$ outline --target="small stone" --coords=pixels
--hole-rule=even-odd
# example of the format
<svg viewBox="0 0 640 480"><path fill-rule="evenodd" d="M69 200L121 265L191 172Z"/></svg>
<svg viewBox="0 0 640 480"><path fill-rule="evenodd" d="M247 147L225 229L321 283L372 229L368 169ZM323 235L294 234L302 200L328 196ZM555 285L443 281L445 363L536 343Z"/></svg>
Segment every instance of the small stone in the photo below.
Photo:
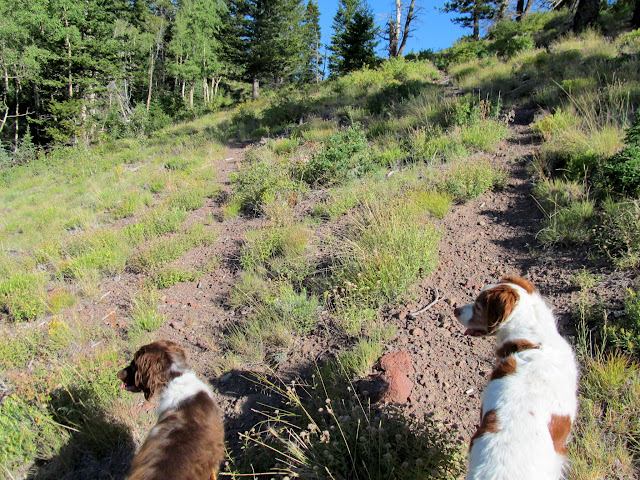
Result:
<svg viewBox="0 0 640 480"><path fill-rule="evenodd" d="M478 220L478 225L482 227L485 227L486 226L486 222L482 220L480 220L479 222Z"/></svg>
<svg viewBox="0 0 640 480"><path fill-rule="evenodd" d="M233 374L231 373L233 372L228 372L219 379L220 382L225 382L231 378Z"/></svg>
<svg viewBox="0 0 640 480"><path fill-rule="evenodd" d="M470 395L474 392L474 388L471 388L467 390L466 389L465 394Z"/></svg>
<svg viewBox="0 0 640 480"><path fill-rule="evenodd" d="M410 330L410 334L418 337L423 335L424 333L424 332L421 328L417 327Z"/></svg>

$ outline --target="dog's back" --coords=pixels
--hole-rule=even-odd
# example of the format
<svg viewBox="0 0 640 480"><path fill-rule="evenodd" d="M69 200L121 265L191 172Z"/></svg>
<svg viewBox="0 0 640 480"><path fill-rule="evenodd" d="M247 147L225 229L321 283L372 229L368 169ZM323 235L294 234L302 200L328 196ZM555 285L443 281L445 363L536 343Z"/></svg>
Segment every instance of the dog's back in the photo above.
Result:
<svg viewBox="0 0 640 480"><path fill-rule="evenodd" d="M470 447L468 480L557 480L561 478L566 456L566 443L577 408L577 367L571 347L558 333L552 311L529 283L520 279L508 278L496 286L488 286L475 303L457 310L456 316L475 331L483 331L479 317L484 316L489 327L484 329L485 334L494 334L498 337L497 361L482 399L482 419L480 427L472 439ZM494 322L489 317L493 315L499 319ZM474 312L465 311L468 306Z"/></svg>
<svg viewBox="0 0 640 480"><path fill-rule="evenodd" d="M185 400L178 409L168 411L160 415L158 421L135 457L131 469L129 480L191 479L210 479L213 472L222 461L224 452L223 436L223 427L219 409L211 397L203 390Z"/></svg>

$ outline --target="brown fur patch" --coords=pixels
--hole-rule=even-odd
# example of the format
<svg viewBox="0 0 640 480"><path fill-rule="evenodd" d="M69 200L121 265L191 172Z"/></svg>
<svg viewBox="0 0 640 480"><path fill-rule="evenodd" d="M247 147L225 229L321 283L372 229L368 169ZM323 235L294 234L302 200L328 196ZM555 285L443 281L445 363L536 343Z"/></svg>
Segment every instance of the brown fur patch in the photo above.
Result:
<svg viewBox="0 0 640 480"><path fill-rule="evenodd" d="M499 427L499 422L497 416L497 410L496 409L486 412L482 418L481 424L471 439L470 444L469 450L471 450L474 441L478 438L488 433L496 433L500 430Z"/></svg>
<svg viewBox="0 0 640 480"><path fill-rule="evenodd" d="M186 367L186 358L184 350L174 342L162 340L143 346L136 352L130 365L118 372L117 376L126 385L133 388L133 391L143 391L146 400L152 399L154 393L160 390L179 373L171 370L171 366Z"/></svg>
<svg viewBox="0 0 640 480"><path fill-rule="evenodd" d="M481 292L474 305L474 316L481 313L482 319L482 323L486 325L487 329L487 333L493 333L501 323L505 321L512 312L519 298L518 292L513 288L508 285L499 285L488 290Z"/></svg>
<svg viewBox="0 0 640 480"><path fill-rule="evenodd" d="M225 454L223 425L219 408L207 393L200 392L182 403L178 411L170 411L161 417L134 458L128 480L158 480L163 479L186 480L209 480L213 472L217 472Z"/></svg>
<svg viewBox="0 0 640 480"><path fill-rule="evenodd" d="M499 283L511 283L519 286L530 294L534 293L535 289L534 285L529 281L523 278L516 276L507 276L502 279Z"/></svg>
<svg viewBox="0 0 640 480"><path fill-rule="evenodd" d="M554 449L558 454L565 455L567 454L566 444L571 428L571 421L569 415L558 415L552 414L550 422L548 424L548 429L554 445Z"/></svg>
<svg viewBox="0 0 640 480"><path fill-rule="evenodd" d="M500 379L506 376L514 374L516 372L517 366L516 360L512 357L500 359L491 374L490 380Z"/></svg>
<svg viewBox="0 0 640 480"><path fill-rule="evenodd" d="M500 358L504 358L509 356L515 353L521 352L530 349L538 349L540 346L533 343L525 339L517 339L504 342L496 351L496 355Z"/></svg>

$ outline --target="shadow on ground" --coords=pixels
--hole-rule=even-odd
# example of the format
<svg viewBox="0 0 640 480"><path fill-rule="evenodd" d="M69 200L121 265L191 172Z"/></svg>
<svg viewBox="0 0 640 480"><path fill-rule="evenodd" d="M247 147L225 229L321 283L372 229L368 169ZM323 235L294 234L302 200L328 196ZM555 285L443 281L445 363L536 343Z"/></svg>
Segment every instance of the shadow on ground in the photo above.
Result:
<svg viewBox="0 0 640 480"><path fill-rule="evenodd" d="M124 479L135 450L135 446L129 427L108 416L104 410L99 407L93 390L86 388L57 389L51 395L48 407L55 421L70 433L65 445L60 448L53 458L46 461L37 462L27 477L30 480L68 479L87 480L105 479L114 480Z"/></svg>

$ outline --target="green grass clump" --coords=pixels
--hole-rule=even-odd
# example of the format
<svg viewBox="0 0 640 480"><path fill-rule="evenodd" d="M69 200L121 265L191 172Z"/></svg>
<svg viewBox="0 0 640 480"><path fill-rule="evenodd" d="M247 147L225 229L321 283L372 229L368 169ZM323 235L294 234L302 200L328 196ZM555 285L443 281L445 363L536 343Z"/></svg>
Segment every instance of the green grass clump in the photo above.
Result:
<svg viewBox="0 0 640 480"><path fill-rule="evenodd" d="M18 322L33 320L46 311L46 276L42 273L19 273L0 281L0 310L4 311L11 320Z"/></svg>
<svg viewBox="0 0 640 480"><path fill-rule="evenodd" d="M634 478L637 474L637 452L640 445L640 377L637 364L631 362L628 358L618 354L607 355L597 354L593 357L588 356L584 358L580 386L579 412L572 441L569 445L570 459L570 477L579 480L587 480L597 478Z"/></svg>
<svg viewBox="0 0 640 480"><path fill-rule="evenodd" d="M558 209L550 215L544 227L538 234L538 238L544 243L551 244L555 243L568 244L586 244L592 239L594 223L596 219L595 205L593 201L589 200L584 200L573 203L567 207Z"/></svg>
<svg viewBox="0 0 640 480"><path fill-rule="evenodd" d="M144 289L137 294L132 300L130 316L130 323L132 331L152 331L156 330L162 326L166 320L166 315L158 313L158 306L159 296L156 290L152 289Z"/></svg>
<svg viewBox="0 0 640 480"><path fill-rule="evenodd" d="M620 268L634 268L640 265L640 201L634 200L616 202L612 200L606 200L602 206L603 210L599 218L596 234L596 242L599 248L607 255L611 256Z"/></svg>
<svg viewBox="0 0 640 480"><path fill-rule="evenodd" d="M560 208L564 208L569 207L572 203L581 201L587 198L586 188L584 183L576 182L560 179L556 179L542 178L534 187L532 192L540 206L547 215L552 215Z"/></svg>
<svg viewBox="0 0 640 480"><path fill-rule="evenodd" d="M209 245L215 242L217 238L217 233L207 228L202 224L194 224L189 230L175 235L157 240L152 243L142 251L131 257L127 263L130 269L135 272L150 272L156 268L170 261L177 259L190 249L200 245Z"/></svg>
<svg viewBox="0 0 640 480"><path fill-rule="evenodd" d="M420 221L421 215L415 215L416 210L393 204L374 203L364 206L352 216L351 223L352 227L348 235L340 237L337 247L338 251L337 284L352 283L354 300L370 306L393 300L405 291L421 274L425 274L436 267L438 235L434 228Z"/></svg>
<svg viewBox="0 0 640 480"><path fill-rule="evenodd" d="M268 227L247 232L247 241L242 250L240 261L245 271L253 271L274 278L283 278L299 283L309 274L311 265L308 260L308 250L311 237L311 230L303 224L294 224L285 226Z"/></svg>
<svg viewBox="0 0 640 480"><path fill-rule="evenodd" d="M619 320L609 318L604 328L604 333L607 340L625 354L640 356L640 293L630 290L624 303L625 307L625 316Z"/></svg>
<svg viewBox="0 0 640 480"><path fill-rule="evenodd" d="M303 170L302 177L309 184L327 185L341 183L350 178L359 177L374 169L376 165L372 156L364 131L357 125L331 135L326 139L323 149L311 158Z"/></svg>
<svg viewBox="0 0 640 480"><path fill-rule="evenodd" d="M495 188L502 188L506 183L506 173L493 167L488 162L480 161L461 161L454 164L451 169L447 172L444 182L444 189L452 196L455 201L462 202L475 198L484 193Z"/></svg>

